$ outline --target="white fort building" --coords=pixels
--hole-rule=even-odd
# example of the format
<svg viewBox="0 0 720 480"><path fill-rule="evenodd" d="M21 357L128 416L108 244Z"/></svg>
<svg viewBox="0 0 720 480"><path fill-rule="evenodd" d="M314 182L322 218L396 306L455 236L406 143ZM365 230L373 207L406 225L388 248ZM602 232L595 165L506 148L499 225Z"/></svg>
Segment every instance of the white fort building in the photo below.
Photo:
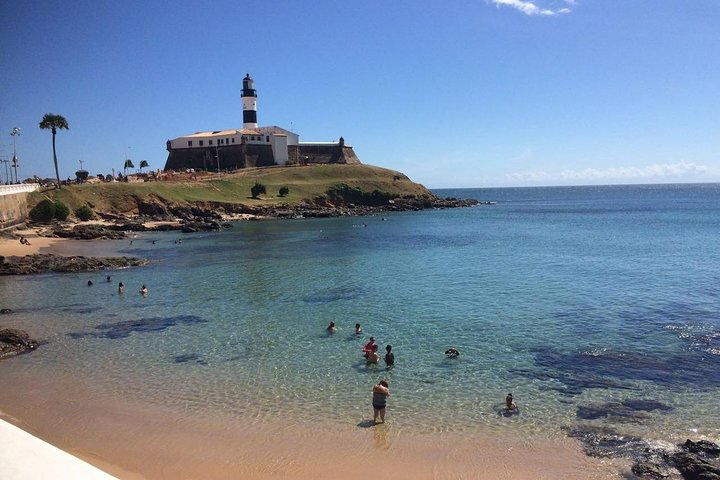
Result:
<svg viewBox="0 0 720 480"><path fill-rule="evenodd" d="M198 132L166 141L168 153L165 170L181 170L189 168L212 171L229 170L248 167L313 163L361 163L350 146L345 144L342 137L336 142L300 142L298 134L276 126L259 127L257 121L257 95L252 78L247 74L243 81L241 97L243 108L243 128L237 129Z"/></svg>

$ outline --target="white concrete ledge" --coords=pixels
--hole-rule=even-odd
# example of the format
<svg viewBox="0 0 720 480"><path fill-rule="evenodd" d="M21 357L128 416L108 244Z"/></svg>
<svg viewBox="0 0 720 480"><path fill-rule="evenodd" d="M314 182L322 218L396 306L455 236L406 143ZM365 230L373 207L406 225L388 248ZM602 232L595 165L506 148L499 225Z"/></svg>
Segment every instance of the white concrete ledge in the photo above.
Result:
<svg viewBox="0 0 720 480"><path fill-rule="evenodd" d="M19 428L0 419L0 479L7 480L46 479L67 480L74 480L78 479L91 480L111 480L116 478L89 464L33 436Z"/></svg>
<svg viewBox="0 0 720 480"><path fill-rule="evenodd" d="M30 184L20 184L0 185L0 195L5 195L29 192L33 192L39 188L39 184L35 183Z"/></svg>

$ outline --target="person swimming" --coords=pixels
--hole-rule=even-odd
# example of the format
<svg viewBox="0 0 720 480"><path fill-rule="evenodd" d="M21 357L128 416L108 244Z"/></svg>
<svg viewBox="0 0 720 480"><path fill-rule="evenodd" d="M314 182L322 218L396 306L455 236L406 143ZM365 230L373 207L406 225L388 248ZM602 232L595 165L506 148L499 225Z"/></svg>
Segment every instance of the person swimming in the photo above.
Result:
<svg viewBox="0 0 720 480"><path fill-rule="evenodd" d="M460 353L457 349L453 346L444 352L447 358L455 358L459 357Z"/></svg>
<svg viewBox="0 0 720 480"><path fill-rule="evenodd" d="M140 294L144 296L146 296L148 294L148 290L146 286L144 285L142 285L141 289L139 291Z"/></svg>
<svg viewBox="0 0 720 480"><path fill-rule="evenodd" d="M111 281L111 277L109 274L106 278L107 283L110 283Z"/></svg>
<svg viewBox="0 0 720 480"><path fill-rule="evenodd" d="M356 323L355 326L355 334L358 335L362 333L362 328L360 324L361 323Z"/></svg>
<svg viewBox="0 0 720 480"><path fill-rule="evenodd" d="M87 286L92 286L93 284L94 283L90 280L87 281Z"/></svg>
<svg viewBox="0 0 720 480"><path fill-rule="evenodd" d="M511 410L515 410L519 407L514 403L512 393L508 393L506 397L505 402L506 406L505 409L509 411Z"/></svg>
<svg viewBox="0 0 720 480"><path fill-rule="evenodd" d="M334 321L331 321L327 328L325 329L330 333L334 333L338 330Z"/></svg>

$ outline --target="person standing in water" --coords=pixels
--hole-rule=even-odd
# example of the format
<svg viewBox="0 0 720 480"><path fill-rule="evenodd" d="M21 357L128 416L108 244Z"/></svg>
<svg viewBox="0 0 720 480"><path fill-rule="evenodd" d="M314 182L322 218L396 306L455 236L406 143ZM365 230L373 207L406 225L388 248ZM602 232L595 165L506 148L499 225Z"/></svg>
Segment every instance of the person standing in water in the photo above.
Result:
<svg viewBox="0 0 720 480"><path fill-rule="evenodd" d="M331 321L327 328L325 329L330 333L334 333L338 330L334 321Z"/></svg>
<svg viewBox="0 0 720 480"><path fill-rule="evenodd" d="M362 328L360 324L361 323L356 323L355 328L355 333L356 335L360 335L362 332Z"/></svg>
<svg viewBox="0 0 720 480"><path fill-rule="evenodd" d="M377 425L379 416L380 419L380 423L384 423L385 419L386 405L387 397L390 396L388 380L382 380L373 387L372 405L374 412L373 420Z"/></svg>
<svg viewBox="0 0 720 480"><path fill-rule="evenodd" d="M146 296L148 294L148 290L146 286L144 285L143 284L139 292L141 295Z"/></svg>
<svg viewBox="0 0 720 480"><path fill-rule="evenodd" d="M118 292L119 294L123 294L124 292L124 287L125 289L123 282L119 282L118 288Z"/></svg>
<svg viewBox="0 0 720 480"><path fill-rule="evenodd" d="M387 344L386 349L386 354L384 358L387 367L392 367L394 364L394 353L392 353L392 346Z"/></svg>
<svg viewBox="0 0 720 480"><path fill-rule="evenodd" d="M377 352L378 348L377 345L373 345L371 350L372 351L367 354L366 361L369 364L378 364L381 358L380 356Z"/></svg>

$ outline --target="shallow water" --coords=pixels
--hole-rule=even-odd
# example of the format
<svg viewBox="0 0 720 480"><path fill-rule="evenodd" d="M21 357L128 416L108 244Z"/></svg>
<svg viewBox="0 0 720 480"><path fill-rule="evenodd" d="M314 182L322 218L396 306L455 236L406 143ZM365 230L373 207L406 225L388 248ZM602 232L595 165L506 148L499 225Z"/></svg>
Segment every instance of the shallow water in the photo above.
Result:
<svg viewBox="0 0 720 480"><path fill-rule="evenodd" d="M238 222L231 230L207 234L151 233L127 242L108 244L108 249L153 259L149 266L111 272L112 282L104 282L106 272L0 278L0 304L17 312L0 320L49 341L36 352L0 363L0 373L71 372L105 393L170 408L182 414L209 418L219 410L251 424L281 417L294 424L321 422L356 425L369 417L370 388L380 378L390 379L389 415L397 428L407 432L464 431L504 432L554 438L565 435L563 428L581 423L609 426L650 439L720 438L720 413L715 402L720 389L720 264L717 234L720 229L720 185L632 186L458 190L439 194L496 201L496 205L357 218ZM371 334L382 347L392 343L397 362L393 369L366 366L359 350ZM508 417L497 415L507 392L513 393L521 414ZM445 359L443 353L452 344L462 352L459 359ZM606 403L622 405L607 416L597 409ZM340 330L330 336L324 329L332 319ZM136 293L143 283L151 290L147 298ZM363 324L363 336L354 335L354 322ZM662 407L639 403L633 400L656 400ZM124 295L116 293L119 280L127 286Z"/></svg>

